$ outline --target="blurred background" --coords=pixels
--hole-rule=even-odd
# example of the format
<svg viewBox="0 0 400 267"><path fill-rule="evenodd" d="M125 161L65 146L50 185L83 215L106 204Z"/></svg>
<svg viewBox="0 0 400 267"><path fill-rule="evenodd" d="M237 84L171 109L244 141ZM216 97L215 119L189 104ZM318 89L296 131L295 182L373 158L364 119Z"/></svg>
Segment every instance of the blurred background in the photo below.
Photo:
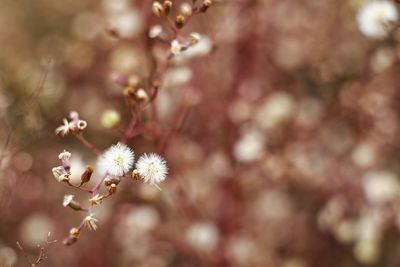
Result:
<svg viewBox="0 0 400 267"><path fill-rule="evenodd" d="M325 267L400 266L400 124L400 45L400 31L395 27L383 38L369 39L358 30L357 14L366 0L231 0L214 2L207 12L194 17L181 31L183 35L198 31L202 36L199 44L173 59L155 101L156 121L144 111L144 126L168 135L182 113L187 115L179 128L170 135L162 154L166 159L170 173L160 192L155 188L137 181L123 181L116 195L108 199L95 211L100 225L96 232L85 231L77 243L67 247L58 242L46 248L47 258L40 265L56 267L66 266L117 267L139 266L154 267L240 266ZM75 194L78 200L86 201L84 195L55 181L50 169L58 164L58 155L64 148L72 152L72 177L78 178L88 164L95 164L96 158L73 137L60 138L53 133L70 111L75 110L89 123L84 136L102 150L119 141L121 128L125 129L131 117L123 99L123 87L113 80L114 75L125 75L135 79L147 90L152 61L168 49L168 43L156 40L148 50L148 30L159 23L168 35L166 21L151 15L151 1L127 0L75 1L29 0L0 0L0 266L30 266L23 254L33 259L38 255L37 244L42 244L50 231L54 239L61 241L83 218L81 213L62 207L63 194ZM151 151L158 152L157 140L143 134L128 142L138 155ZM106 29L111 26L118 32L120 38L113 37ZM109 126L109 115L120 123L115 127ZM17 248L17 240L24 246L25 254ZM186 2L173 0L175 8ZM396 1L389 1L397 11Z"/></svg>

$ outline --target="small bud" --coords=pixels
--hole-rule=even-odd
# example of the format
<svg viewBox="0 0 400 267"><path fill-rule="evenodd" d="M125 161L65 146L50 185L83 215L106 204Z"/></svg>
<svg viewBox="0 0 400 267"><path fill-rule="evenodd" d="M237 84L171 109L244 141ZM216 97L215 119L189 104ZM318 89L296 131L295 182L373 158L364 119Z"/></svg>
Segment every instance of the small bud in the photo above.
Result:
<svg viewBox="0 0 400 267"><path fill-rule="evenodd" d="M177 40L173 40L171 43L171 45L170 50L173 55L177 55L180 54L180 53L183 49L182 45Z"/></svg>
<svg viewBox="0 0 400 267"><path fill-rule="evenodd" d="M176 27L180 29L181 28L186 24L184 24L185 22L185 17L182 15L178 15L175 20L175 23Z"/></svg>
<svg viewBox="0 0 400 267"><path fill-rule="evenodd" d="M135 100L137 100L139 102L147 102L149 99L149 97L147 93L144 89L140 88L136 91L135 96Z"/></svg>
<svg viewBox="0 0 400 267"><path fill-rule="evenodd" d="M66 207L68 206L73 209L78 211L83 210L81 206L78 202L74 200L74 195L65 195L64 198L63 202L63 206Z"/></svg>
<svg viewBox="0 0 400 267"><path fill-rule="evenodd" d="M159 2L155 1L154 1L152 5L152 11L155 16L159 17L161 16L163 11L163 7Z"/></svg>
<svg viewBox="0 0 400 267"><path fill-rule="evenodd" d="M148 34L149 38L153 38L152 39L157 37L162 33L163 29L161 25L156 25L152 26L149 30L149 33Z"/></svg>
<svg viewBox="0 0 400 267"><path fill-rule="evenodd" d="M80 234L80 229L74 227L74 229L73 227L70 231L70 236L73 237L78 238Z"/></svg>
<svg viewBox="0 0 400 267"><path fill-rule="evenodd" d="M180 9L181 13L185 16L191 16L192 14L192 7L191 5L187 3L183 3L180 7Z"/></svg>
<svg viewBox="0 0 400 267"><path fill-rule="evenodd" d="M140 180L140 175L138 171L138 169L137 171L136 169L132 171L131 177L135 180Z"/></svg>
<svg viewBox="0 0 400 267"><path fill-rule="evenodd" d="M112 194L116 193L117 189L117 185L116 184L112 184L108 187L108 191L111 195Z"/></svg>
<svg viewBox="0 0 400 267"><path fill-rule="evenodd" d="M80 186L81 186L85 183L89 182L92 175L94 171L93 167L90 165L89 164L86 168L85 172L81 175L81 181Z"/></svg>
<svg viewBox="0 0 400 267"><path fill-rule="evenodd" d="M197 42L199 42L201 38L200 34L196 33L191 33L189 37L190 42L190 46L194 46L195 45L199 43Z"/></svg>
<svg viewBox="0 0 400 267"><path fill-rule="evenodd" d="M123 94L128 97L134 97L135 91L133 87L131 86L129 86L125 88Z"/></svg>
<svg viewBox="0 0 400 267"><path fill-rule="evenodd" d="M104 183L106 186L110 186L112 184L116 184L117 186L120 182L122 180L118 177L112 176L114 177L109 177L105 178Z"/></svg>
<svg viewBox="0 0 400 267"><path fill-rule="evenodd" d="M82 131L83 130L87 127L87 122L83 120L79 120L77 123L77 126L78 130Z"/></svg>
<svg viewBox="0 0 400 267"><path fill-rule="evenodd" d="M72 237L70 236L68 237L63 240L63 244L67 246L69 246L77 242L78 238Z"/></svg>
<svg viewBox="0 0 400 267"><path fill-rule="evenodd" d="M200 11L202 12L206 12L211 5L213 4L212 0L204 0L201 6L200 7Z"/></svg>
<svg viewBox="0 0 400 267"><path fill-rule="evenodd" d="M164 1L163 6L164 9L164 13L167 17L170 14L172 6L172 2L167 0L168 1Z"/></svg>

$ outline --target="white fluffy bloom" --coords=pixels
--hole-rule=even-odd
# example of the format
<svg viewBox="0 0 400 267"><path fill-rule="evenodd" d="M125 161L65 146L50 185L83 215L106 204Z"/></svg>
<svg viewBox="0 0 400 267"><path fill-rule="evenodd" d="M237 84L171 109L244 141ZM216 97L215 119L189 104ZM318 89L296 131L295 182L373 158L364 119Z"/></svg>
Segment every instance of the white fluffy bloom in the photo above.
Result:
<svg viewBox="0 0 400 267"><path fill-rule="evenodd" d="M148 182L154 184L161 182L166 178L168 171L165 160L159 155L154 153L146 154L141 156L136 164L136 168L142 179L144 179L144 182Z"/></svg>
<svg viewBox="0 0 400 267"><path fill-rule="evenodd" d="M99 164L104 171L110 175L121 176L128 172L131 168L134 162L134 151L124 144L118 143L112 146L106 151L102 155L99 160Z"/></svg>
<svg viewBox="0 0 400 267"><path fill-rule="evenodd" d="M384 0L380 1L376 0L367 1L365 5L360 9L357 15L357 20L360 31L366 36L370 38L382 38L386 36L389 30L393 23L397 21L398 17L398 13L395 5L390 1Z"/></svg>

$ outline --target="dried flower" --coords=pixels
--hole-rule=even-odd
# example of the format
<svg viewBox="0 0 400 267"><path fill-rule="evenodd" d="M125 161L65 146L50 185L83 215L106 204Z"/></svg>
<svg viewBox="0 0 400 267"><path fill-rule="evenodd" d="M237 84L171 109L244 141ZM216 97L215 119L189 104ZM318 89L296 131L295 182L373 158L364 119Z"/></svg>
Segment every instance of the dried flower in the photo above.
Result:
<svg viewBox="0 0 400 267"><path fill-rule="evenodd" d="M164 13L167 17L169 15L172 7L172 2L168 0L166 1L164 1L163 5Z"/></svg>
<svg viewBox="0 0 400 267"><path fill-rule="evenodd" d="M63 120L63 124L60 126L56 128L55 133L56 135L65 136L69 133L70 129L70 123L69 125L68 120L64 118Z"/></svg>
<svg viewBox="0 0 400 267"><path fill-rule="evenodd" d="M63 152L59 154L58 158L60 159L65 170L69 170L71 165L70 164L71 153L65 150Z"/></svg>
<svg viewBox="0 0 400 267"><path fill-rule="evenodd" d="M52 169L52 172L54 177L58 182L69 181L70 177L70 172L66 171L64 167L62 166L57 166Z"/></svg>
<svg viewBox="0 0 400 267"><path fill-rule="evenodd" d="M101 156L99 160L99 164L108 174L116 176L121 176L128 172L131 168L134 162L134 153L127 145L120 143L116 143L118 144L112 146Z"/></svg>
<svg viewBox="0 0 400 267"><path fill-rule="evenodd" d="M117 185L115 184L111 184L108 188L109 195L110 194L112 194L116 193L117 189Z"/></svg>
<svg viewBox="0 0 400 267"><path fill-rule="evenodd" d="M178 40L173 40L171 43L171 45L170 50L173 55L179 55L183 48L181 44L180 44Z"/></svg>
<svg viewBox="0 0 400 267"><path fill-rule="evenodd" d="M93 167L90 165L89 164L86 168L85 172L81 175L81 184L79 185L83 185L85 183L89 182L92 175L94 171Z"/></svg>
<svg viewBox="0 0 400 267"><path fill-rule="evenodd" d="M64 198L63 202L63 206L66 207L73 201L74 197L74 195L65 195Z"/></svg>
<svg viewBox="0 0 400 267"><path fill-rule="evenodd" d="M152 11L155 16L160 17L162 15L163 11L163 7L159 2L155 1L154 1L152 5Z"/></svg>
<svg viewBox="0 0 400 267"><path fill-rule="evenodd" d="M182 15L178 15L175 20L175 23L176 27L180 29L181 28L185 25L185 17Z"/></svg>
<svg viewBox="0 0 400 267"><path fill-rule="evenodd" d="M360 9L357 15L357 20L360 31L366 36L370 38L383 38L387 36L388 32L392 27L394 23L398 20L398 13L396 7L392 2L385 0L381 1L367 1L365 5Z"/></svg>
<svg viewBox="0 0 400 267"><path fill-rule="evenodd" d="M84 221L83 221L85 226L92 231L96 231L98 227L96 223L99 221L97 219L92 216L94 215L89 215L85 217Z"/></svg>
<svg viewBox="0 0 400 267"><path fill-rule="evenodd" d="M105 178L104 183L106 186L110 186L112 184L116 184L117 186L120 182L122 180L118 177L112 176L113 177L109 177Z"/></svg>
<svg viewBox="0 0 400 267"><path fill-rule="evenodd" d="M191 33L189 37L190 42L190 46L194 46L194 45L198 44L201 38L201 35L198 33L194 33L196 32L192 33Z"/></svg>
<svg viewBox="0 0 400 267"><path fill-rule="evenodd" d="M83 210L80 204L76 201L74 199L75 196L73 195L66 195L64 196L63 205L64 207L68 207L67 206L75 210Z"/></svg>
<svg viewBox="0 0 400 267"><path fill-rule="evenodd" d="M101 204L104 197L102 195L98 194L97 194L94 196L90 199L89 198L89 203L92 205L97 205Z"/></svg>
<svg viewBox="0 0 400 267"><path fill-rule="evenodd" d="M144 179L144 182L148 182L151 184L156 184L162 182L166 178L168 171L165 160L159 155L154 153L146 154L141 156L136 164L136 168L141 178Z"/></svg>

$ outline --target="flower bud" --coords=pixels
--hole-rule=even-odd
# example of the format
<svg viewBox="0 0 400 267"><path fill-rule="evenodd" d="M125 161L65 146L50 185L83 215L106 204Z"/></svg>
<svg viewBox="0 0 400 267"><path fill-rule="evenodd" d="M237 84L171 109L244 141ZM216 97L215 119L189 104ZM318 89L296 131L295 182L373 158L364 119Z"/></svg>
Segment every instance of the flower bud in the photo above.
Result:
<svg viewBox="0 0 400 267"><path fill-rule="evenodd" d="M64 198L63 202L63 206L66 207L68 206L73 209L78 211L83 210L79 202L75 201L74 199L74 195L65 195Z"/></svg>
<svg viewBox="0 0 400 267"><path fill-rule="evenodd" d="M175 23L176 27L180 29L181 28L183 28L185 21L185 17L182 15L178 15L175 20Z"/></svg>
<svg viewBox="0 0 400 267"><path fill-rule="evenodd" d="M192 7L191 5L187 3L183 3L180 7L180 9L181 13L185 16L191 16L192 14Z"/></svg>
<svg viewBox="0 0 400 267"><path fill-rule="evenodd" d="M164 1L163 5L164 13L167 17L170 14L172 6L172 2L167 0L168 1Z"/></svg>
<svg viewBox="0 0 400 267"><path fill-rule="evenodd" d="M108 191L111 195L112 194L116 193L117 189L117 185L116 184L112 184L108 187Z"/></svg>
<svg viewBox="0 0 400 267"><path fill-rule="evenodd" d="M136 169L132 171L131 177L135 180L140 180L140 175L138 171L138 169L137 171Z"/></svg>
<svg viewBox="0 0 400 267"><path fill-rule="evenodd" d="M163 7L159 2L155 1L154 1L152 5L152 11L155 16L159 17L161 16L163 11Z"/></svg>
<svg viewBox="0 0 400 267"><path fill-rule="evenodd" d="M105 178L104 183L106 186L110 186L110 185L114 184L118 185L120 183L121 179L119 177L113 176L114 177L109 177Z"/></svg>
<svg viewBox="0 0 400 267"><path fill-rule="evenodd" d="M89 182L92 175L94 171L93 167L90 165L89 164L86 168L85 172L81 175L81 182L80 186L84 184L85 183Z"/></svg>
<svg viewBox="0 0 400 267"><path fill-rule="evenodd" d="M149 97L147 93L144 89L140 88L136 91L135 96L135 100L139 102L147 102L149 99Z"/></svg>
<svg viewBox="0 0 400 267"><path fill-rule="evenodd" d="M212 0L204 0L201 6L200 7L200 11L202 12L206 12L208 9L212 4L213 3Z"/></svg>

